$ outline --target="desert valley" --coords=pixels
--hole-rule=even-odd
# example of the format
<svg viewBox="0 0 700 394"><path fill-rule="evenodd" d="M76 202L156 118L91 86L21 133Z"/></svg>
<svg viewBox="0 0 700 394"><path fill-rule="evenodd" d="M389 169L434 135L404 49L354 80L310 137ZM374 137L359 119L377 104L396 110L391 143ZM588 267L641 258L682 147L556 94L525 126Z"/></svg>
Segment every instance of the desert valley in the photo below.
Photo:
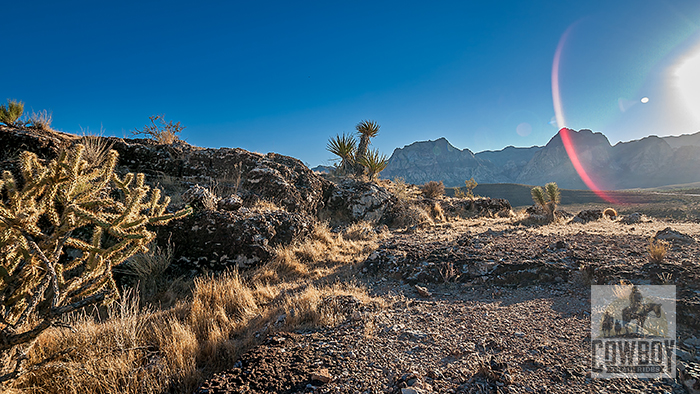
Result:
<svg viewBox="0 0 700 394"><path fill-rule="evenodd" d="M598 163L615 203L583 188L556 135L546 146L477 153L453 148L445 139L418 143L396 150L376 179L349 171L315 172L290 156L254 153L239 148L203 149L180 140L136 139L75 135L34 127L0 126L0 165L5 172L0 196L3 205L0 338L2 391L9 393L508 393L555 392L700 393L700 202L697 165L698 135L662 139L656 137L610 146L602 133L575 132L588 166ZM591 285L615 285L626 295L634 285L675 284L677 289L677 379L591 379ZM70 186L55 203L46 203L52 181ZM144 205L132 214L150 216L130 222L116 218L142 199ZM54 233L79 219L86 223L49 245ZM133 252L112 266L106 261L133 244ZM155 187L170 198L155 215L161 194L148 201ZM679 157L695 158L682 162L695 168L673 172ZM60 252L34 258L37 249L51 246ZM39 278L27 293L20 284L34 274ZM549 182L539 203L532 187ZM89 186L103 178L104 192ZM77 281L88 273L97 279ZM22 332L36 333L23 341Z"/></svg>

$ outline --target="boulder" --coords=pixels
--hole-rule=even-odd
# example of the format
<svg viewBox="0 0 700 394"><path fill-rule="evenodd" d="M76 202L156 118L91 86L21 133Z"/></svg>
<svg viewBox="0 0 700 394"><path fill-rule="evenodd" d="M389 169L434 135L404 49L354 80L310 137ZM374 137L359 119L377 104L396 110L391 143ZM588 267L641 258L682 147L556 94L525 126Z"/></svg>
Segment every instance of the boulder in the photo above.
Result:
<svg viewBox="0 0 700 394"><path fill-rule="evenodd" d="M213 194L210 190L199 185L194 185L181 196L184 202L190 205L196 210L212 211L217 209L217 205L219 201L218 197Z"/></svg>
<svg viewBox="0 0 700 394"><path fill-rule="evenodd" d="M595 221L601 219L603 216L603 211L598 209L591 210L584 210L579 212L571 221L571 223L587 223L591 221Z"/></svg>
<svg viewBox="0 0 700 394"><path fill-rule="evenodd" d="M397 200L387 189L372 182L364 182L348 178L339 181L328 197L320 214L321 219L330 220L331 223L347 223L359 221L366 221L372 223L379 223L390 210Z"/></svg>
<svg viewBox="0 0 700 394"><path fill-rule="evenodd" d="M237 194L233 194L225 198L220 199L217 204L217 209L224 211L236 211L243 206L243 200Z"/></svg>
<svg viewBox="0 0 700 394"><path fill-rule="evenodd" d="M308 214L297 212L276 211L256 212L242 207L237 212L227 211L202 210L181 220L173 221L167 225L157 228L158 235L157 242L162 245L171 242L175 245L174 256L174 267L181 270L222 270L228 268L251 268L274 258L274 246L286 245L306 237L312 229L315 219Z"/></svg>
<svg viewBox="0 0 700 394"><path fill-rule="evenodd" d="M634 224L639 223L643 221L643 216L642 214L638 212L634 212L621 218L619 221L624 224Z"/></svg>
<svg viewBox="0 0 700 394"><path fill-rule="evenodd" d="M654 237L654 239L667 241L672 243L691 244L697 242L694 238L686 234L674 230L670 227L666 227L666 228L657 232Z"/></svg>

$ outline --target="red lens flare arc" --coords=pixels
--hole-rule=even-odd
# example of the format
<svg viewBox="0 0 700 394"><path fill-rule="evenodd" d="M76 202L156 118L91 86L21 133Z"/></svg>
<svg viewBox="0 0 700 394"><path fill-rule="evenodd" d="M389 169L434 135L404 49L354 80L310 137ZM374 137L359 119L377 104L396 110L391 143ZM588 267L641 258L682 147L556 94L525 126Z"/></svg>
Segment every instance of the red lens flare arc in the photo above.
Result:
<svg viewBox="0 0 700 394"><path fill-rule="evenodd" d="M571 137L572 130L566 128L566 121L561 98L559 81L560 77L560 65L562 52L569 35L577 23L574 23L563 33L559 41L553 60L551 82L553 103L557 125L560 129L559 134L565 149L574 168L581 179L589 189L593 191L598 196L604 200L611 203L618 203L610 194L598 187L581 162L578 156L575 145Z"/></svg>

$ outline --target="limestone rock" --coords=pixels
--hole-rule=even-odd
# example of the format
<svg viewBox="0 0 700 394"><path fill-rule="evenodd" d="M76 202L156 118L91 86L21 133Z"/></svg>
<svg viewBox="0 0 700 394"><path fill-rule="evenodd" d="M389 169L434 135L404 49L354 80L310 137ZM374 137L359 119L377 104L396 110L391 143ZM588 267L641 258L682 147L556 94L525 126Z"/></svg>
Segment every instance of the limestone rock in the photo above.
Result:
<svg viewBox="0 0 700 394"><path fill-rule="evenodd" d="M383 187L371 182L363 182L347 178L341 180L335 187L330 194L320 215L321 219L328 219L333 223L343 222L348 223L362 220L374 223L380 222L391 207L396 202L396 198L387 190Z"/></svg>

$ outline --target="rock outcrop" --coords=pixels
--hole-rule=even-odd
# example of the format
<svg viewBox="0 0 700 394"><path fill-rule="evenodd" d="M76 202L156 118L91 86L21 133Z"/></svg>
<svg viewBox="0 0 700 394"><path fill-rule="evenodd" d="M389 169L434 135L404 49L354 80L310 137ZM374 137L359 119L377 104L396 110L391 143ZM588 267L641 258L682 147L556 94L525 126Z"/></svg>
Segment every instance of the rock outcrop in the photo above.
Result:
<svg viewBox="0 0 700 394"><path fill-rule="evenodd" d="M304 213L281 211L254 211L244 207L235 212L227 211L201 210L190 216L158 229L158 242L164 245L169 241L174 245L175 267L180 270L223 270L227 268L251 268L268 261L274 256L274 246L285 245L304 238L312 229L316 219Z"/></svg>
<svg viewBox="0 0 700 394"><path fill-rule="evenodd" d="M332 224L353 222L360 221L366 221L372 223L379 223L390 209L392 205L396 202L396 198L387 190L383 187L373 182L364 182L348 178L340 180L332 190L320 213L321 220L329 220Z"/></svg>

